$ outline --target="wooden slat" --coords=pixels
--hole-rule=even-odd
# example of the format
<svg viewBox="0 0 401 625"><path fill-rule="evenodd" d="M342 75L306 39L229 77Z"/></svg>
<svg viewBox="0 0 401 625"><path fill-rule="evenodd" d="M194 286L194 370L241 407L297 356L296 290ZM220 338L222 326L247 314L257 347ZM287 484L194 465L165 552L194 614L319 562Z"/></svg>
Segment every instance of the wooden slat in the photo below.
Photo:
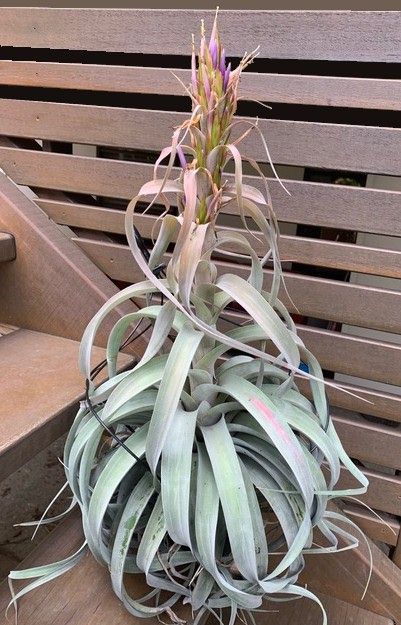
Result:
<svg viewBox="0 0 401 625"><path fill-rule="evenodd" d="M275 179L268 179L274 209L280 221L300 223L397 236L401 236L401 192L359 188L348 186L283 180L291 195L285 194ZM19 183L33 186L79 192L126 199L131 199L139 190L142 185L153 177L153 167L150 165L106 159L98 159L17 149L9 147L0 147L0 165L12 179ZM262 184L256 176L244 176L244 183L253 185L263 191ZM233 203L225 208L224 212L231 214L238 214L238 207ZM174 168L171 175L176 178L180 173ZM227 179L232 182L234 177L227 173ZM164 175L165 169L160 167L160 176ZM49 205L41 200L43 209ZM170 198L174 206L174 196Z"/></svg>
<svg viewBox="0 0 401 625"><path fill-rule="evenodd" d="M188 118L189 113L71 104L2 99L0 103L0 134L19 137L26 137L157 151L170 144L174 127ZM274 163L302 166L348 170L397 175L401 175L401 155L399 149L401 138L401 129L393 128L344 125L337 124L260 119L259 126L268 143ZM255 160L264 162L268 160L258 133L252 133L241 143L244 154L251 154ZM236 126L232 134L233 140L243 132L243 128ZM255 121L252 117L238 117L238 120Z"/></svg>
<svg viewBox="0 0 401 625"><path fill-rule="evenodd" d="M307 599L301 599L299 600L281 603L273 602L267 602L263 604L263 609L267 610L268 614L262 612L255 614L255 621L257 625L266 625L266 621L270 625L321 625L322 621L322 614L318 605ZM327 615L328 623L335 625L393 625L393 621L387 618L373 613L367 610L319 593L319 598L323 605ZM209 624L215 625L217 620L210 619Z"/></svg>
<svg viewBox="0 0 401 625"><path fill-rule="evenodd" d="M401 252L382 249L315 239L281 235L279 242L280 254L282 261L289 261L390 277L401 278ZM37 202L55 222L61 224L100 231L124 234L124 213L120 210L112 210L99 207L61 203L55 202L51 203L45 202ZM148 238L156 235L158 230L154 228L157 217L152 215L142 215L138 214L135 219L137 228L143 237ZM256 232L251 233L241 230L242 234L249 240L258 255L263 256L266 251L266 245L257 236ZM224 247L230 251L237 252L237 245L230 244ZM225 226L224 231L237 231L237 229Z"/></svg>
<svg viewBox="0 0 401 625"><path fill-rule="evenodd" d="M340 332L332 331L316 327L296 324L297 330L300 337L319 361L323 369L390 384L401 385L401 346L397 344L369 339ZM227 309L224 316L226 321L221 324L225 331L231 330L233 326L230 320L236 323L242 323L247 319L246 315ZM363 405L358 407L363 413L366 408L366 403L358 402Z"/></svg>
<svg viewBox="0 0 401 625"><path fill-rule="evenodd" d="M220 31L224 36L225 47L231 56L240 56L260 45L260 56L270 58L348 60L383 62L400 62L401 56L398 45L401 26L401 17L397 12L301 11L229 11L221 10L219 20ZM8 46L115 51L130 53L188 55L190 51L190 33L199 33L201 18L205 18L206 27L209 33L214 15L214 10L146 10L90 9L2 8L0 14L0 35L2 46Z"/></svg>
<svg viewBox="0 0 401 625"><path fill-rule="evenodd" d="M293 222L401 236L401 223L399 216L401 209L401 192L387 191L346 186L283 180L291 195L286 195L276 181L269 178L269 183L275 212L281 221ZM15 182L32 186L93 194L130 200L139 190L140 186L153 177L153 168L149 165L106 159L99 159L18 149L9 147L0 147L0 165ZM262 190L262 185L258 178L251 176L244 176L244 183L254 185ZM225 208L224 212L231 214L238 214L238 208L233 203ZM173 169L172 177L178 176L178 170ZM227 174L227 180L232 181L234 176ZM165 171L162 166L160 172L161 177ZM173 206L175 198L171 198ZM377 206L382 207L379 212ZM43 206L47 205L41 200Z"/></svg>
<svg viewBox="0 0 401 625"><path fill-rule="evenodd" d="M335 409L333 409L332 413L334 424L342 442L347 451L348 455L359 460L376 464L395 469L401 469L401 425L395 428L368 421L355 414L342 413Z"/></svg>
<svg viewBox="0 0 401 625"><path fill-rule="evenodd" d="M280 292L280 297L291 312L299 312L304 315L336 321L349 324L397 333L401 331L401 319L399 313L401 302L401 293L393 291L330 280L289 273L284 273L286 285L293 301L289 301L284 289ZM130 250L126 245L99 242L77 237L73 239L104 272L113 279L129 282L137 281L139 274ZM220 272L233 272L246 278L250 269L239 264L215 261ZM269 289L271 277L271 270L265 270L265 288ZM298 309L294 309L294 302Z"/></svg>
<svg viewBox="0 0 401 625"><path fill-rule="evenodd" d="M363 469L363 473L367 476L369 483L368 491L364 495L360 495L356 498L365 503L375 510L385 512L397 516L401 516L401 477L387 474L372 470ZM341 471L341 476L336 488L343 489L353 488L358 486L357 482L346 469Z"/></svg>
<svg viewBox="0 0 401 625"><path fill-rule="evenodd" d="M43 625L52 625L55 618L58 623L72 622L76 625L106 625L109 621L116 625L134 625L140 621L127 612L112 590L109 574L106 569L97 564L89 553L72 570L60 577L32 591L29 596L22 598L19 603L19 625L31 625L35 619ZM55 554L66 555L79 548L82 537L81 523L79 517L75 516L59 525L35 550L21 565L25 568L54 560ZM307 625L321 625L321 612L317 606L306 600L281 604L266 602L263 607L269 611L269 624L274 625L291 625L295 622ZM319 595L328 615L329 621L339 625L392 625L392 620L327 596ZM0 598L1 624L6 625L4 611L10 597L7 583L3 582L0 588ZM135 595L144 594L146 590L142 577L136 576L131 582ZM265 613L256 614L256 623L265 623ZM185 616L183 610L179 610L181 618ZM86 593L90 584L91 593ZM208 623L214 623L211 618Z"/></svg>
<svg viewBox="0 0 401 625"><path fill-rule="evenodd" d="M329 331L323 329L298 325L298 333L307 346L317 358L323 368L336 372L390 384L401 385L401 346L393 343L373 340L338 332Z"/></svg>
<svg viewBox="0 0 401 625"><path fill-rule="evenodd" d="M187 85L190 80L190 70L175 68L114 66L90 64L0 60L0 84L6 85L99 91L169 95L187 95L184 89L172 72ZM393 110L401 110L401 80L304 75L259 73L246 71L241 78L238 93L243 99L257 99L272 103L280 103Z"/></svg>
<svg viewBox="0 0 401 625"><path fill-rule="evenodd" d="M377 541L381 541L389 545L393 546L397 544L397 539L400 532L400 522L398 518L384 513L380 513L381 520L368 510L356 505L348 504L343 507L343 512L353 521L372 539Z"/></svg>
<svg viewBox="0 0 401 625"><path fill-rule="evenodd" d="M319 593L323 592L353 604L357 606L388 617L396 623L401 622L401 570L370 540L369 545L372 556L372 568L369 585L365 588L369 577L370 561L368 548L361 539L359 548L336 553L331 553L324 555L312 555L306 556L306 565L299 581L307 586L311 591ZM349 530L349 526L341 524L344 529ZM333 510L338 512L338 508L333 506ZM336 625L336 619L331 622Z"/></svg>
<svg viewBox="0 0 401 625"><path fill-rule="evenodd" d="M0 262L6 262L14 260L16 256L15 239L11 234L0 232Z"/></svg>
<svg viewBox="0 0 401 625"><path fill-rule="evenodd" d="M37 588L19 601L18 621L19 625L66 625L70 623L76 625L142 625L143 620L131 615L113 592L109 571L97 563L89 551L73 569L52 581ZM70 555L79 549L83 542L82 525L80 515L74 514L63 522L25 559L19 568L27 568L53 562ZM141 574L124 577L128 590L135 598L144 596L150 590ZM0 586L0 625L8 625L9 621L5 615L5 610L10 600L10 591L5 580ZM178 615L184 619L190 617L187 607L177 604L174 608ZM202 619L200 625L205 625Z"/></svg>
<svg viewBox="0 0 401 625"><path fill-rule="evenodd" d="M338 388L327 385L326 390L330 405L349 410L397 422L401 422L401 396L394 394L367 388L353 384L335 382ZM297 383L301 391L310 397L310 391L309 386L303 379L299 379ZM343 390L349 391L352 395L343 392Z"/></svg>
<svg viewBox="0 0 401 625"><path fill-rule="evenodd" d="M79 340L87 324L103 303L118 291L113 284L61 231L18 187L3 174L0 174L0 229L10 229L15 236L18 253L15 261L2 264L0 284L0 321L26 328ZM110 328L124 312L132 311L134 307L127 303L113 312L100 330L97 344L101 345L106 342ZM144 347L140 339L136 348Z"/></svg>
<svg viewBox="0 0 401 625"><path fill-rule="evenodd" d="M19 329L0 338L0 377L2 381L0 395L0 480L15 471L29 459L67 431L72 422L85 389L84 378L78 368L78 342L42 333ZM93 367L105 358L105 349L94 348L92 362ZM123 353L119 358L119 367L128 365L133 359ZM105 375L100 375L98 381L101 382Z"/></svg>

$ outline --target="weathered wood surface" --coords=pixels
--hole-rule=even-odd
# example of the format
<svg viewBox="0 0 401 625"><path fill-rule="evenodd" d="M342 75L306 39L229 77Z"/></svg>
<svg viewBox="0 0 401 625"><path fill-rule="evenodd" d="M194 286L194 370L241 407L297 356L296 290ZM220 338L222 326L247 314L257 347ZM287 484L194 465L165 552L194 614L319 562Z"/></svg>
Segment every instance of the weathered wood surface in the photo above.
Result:
<svg viewBox="0 0 401 625"><path fill-rule="evenodd" d="M175 127L189 117L187 112L158 111L143 109L136 109L3 99L0 103L0 134L13 136L113 146L158 151L169 144ZM267 119L260 119L258 125L267 141L273 162L282 164L399 175L401 171L401 155L399 149L401 138L401 129L395 128ZM244 154L251 154L254 159L261 162L268 161L260 136L254 131L241 143ZM237 126L232 133L233 140L240 135L246 127ZM255 123L255 118L238 116L237 119Z"/></svg>
<svg viewBox="0 0 401 625"><path fill-rule="evenodd" d="M284 277L288 291L291 295L292 301L290 303L283 287L280 293L280 297L291 312L296 312L309 316L365 327L392 332L401 332L401 318L399 314L401 303L401 292L358 285L285 272ZM133 282L138 279L139 272L128 246L119 244L99 242L77 237L73 239L86 254L111 278L127 282ZM218 260L215 265L221 273L234 272L242 277L248 277L249 267ZM264 289L269 290L271 279L271 270L265 270Z"/></svg>
<svg viewBox="0 0 401 625"><path fill-rule="evenodd" d="M140 621L127 613L112 590L109 573L94 560L89 552L73 569L62 576L36 589L19 601L19 625L32 625L36 623L43 625L66 624L72 622L76 625L105 625L111 622L115 625L133 625ZM81 524L77 514L58 526L22 564L22 568L54 561L56 557L60 559L78 549L82 541ZM293 625L298 622L304 625L321 625L321 614L318 607L305 600L283 604L266 602L264 608L273 611L267 615L262 613L257 618L257 623L265 623L268 616L269 625ZM373 614L364 608L352 606L319 593L329 617L329 624L342 625L392 625L393 621L386 615ZM0 624L8 625L4 612L10 597L7 583L3 582L0 587ZM140 596L147 591L142 576L132 576L131 587L136 596ZM189 619L188 611L180 610L180 616ZM381 606L379 612L391 612L391 606L387 610ZM152 625L158 621L151 620Z"/></svg>
<svg viewBox="0 0 401 625"><path fill-rule="evenodd" d="M400 531L400 522L398 518L392 515L386 513L380 512L380 518L361 506L347 503L343 508L344 513L353 521L373 540L383 542L392 546L396 546Z"/></svg>
<svg viewBox="0 0 401 625"><path fill-rule="evenodd" d="M368 415L374 416L392 421L401 422L401 399L400 395L395 394L353 384L345 383L337 383L337 388L328 385L326 389L328 398L331 405ZM299 378L298 383L300 390L309 396L310 394L309 385L303 380ZM349 391L352 395L343 392L343 389Z"/></svg>
<svg viewBox="0 0 401 625"><path fill-rule="evenodd" d="M143 625L143 620L130 615L112 590L110 575L107 569L99 565L89 552L74 568L55 580L36 589L21 599L19 606L18 625L66 625L72 623L76 625ZM35 550L22 564L20 568L25 568L53 562L74 553L83 543L80 516L74 513L69 519L61 523ZM149 590L142 575L132 575L132 580L128 580L128 587L135 597L143 597ZM0 625L10 625L5 616L5 610L11 596L6 580L0 586ZM181 617L190 617L187 607L177 606L177 612ZM159 621L151 619L150 623L156 625ZM12 608L8 618L12 619Z"/></svg>
<svg viewBox="0 0 401 625"><path fill-rule="evenodd" d="M312 555L306 556L306 565L301 577L301 581L308 584L309 589L317 593L324 593L388 618L396 623L401 623L401 570L370 540L369 544L372 555L372 574L366 595L362 601L362 599L369 573L369 551L364 541L360 540L359 548L336 553L332 553L324 555ZM333 624L338 625L334 619Z"/></svg>
<svg viewBox="0 0 401 625"><path fill-rule="evenodd" d="M279 240L279 247L280 257L283 262L291 261L316 266L321 266L389 277L401 278L401 251L390 250L326 240L282 235ZM56 223L98 231L125 234L124 219L126 214L120 210L99 207L52 202L37 202ZM161 222L156 223L157 216L137 214L135 218L135 225L144 238L156 238ZM225 231L239 231L248 239L256 253L262 257L266 252L266 243L258 237L258 232L224 226ZM237 245L228 243L223 249L232 252L238 252Z"/></svg>
<svg viewBox="0 0 401 625"><path fill-rule="evenodd" d="M15 240L13 236L8 233L0 232L0 262L8 262L14 260L16 256Z"/></svg>
<svg viewBox="0 0 401 625"><path fill-rule="evenodd" d="M2 381L0 391L0 480L17 469L68 429L77 410L78 402L83 396L85 388L85 380L78 368L78 355L79 343L71 340L28 330L20 329L0 337L0 377ZM105 350L95 346L91 363L95 366L105 358ZM119 367L127 366L133 359L122 353L119 357ZM101 381L102 376L96 379Z"/></svg>
<svg viewBox="0 0 401 625"><path fill-rule="evenodd" d="M256 616L256 621L257 625L297 625L321 625L322 621L322 614L318 605L306 599L302 599L285 603L265 602L264 609L269 610L269 613L262 613ZM326 611L329 625L393 625L393 621L389 618L372 613L367 610L333 598L319 592L318 596ZM210 619L207 624L214 625L217 621Z"/></svg>
<svg viewBox="0 0 401 625"><path fill-rule="evenodd" d="M366 420L356 414L350 413L333 408L332 415L336 429L349 455L353 458L396 469L401 469L401 426L393 427Z"/></svg>
<svg viewBox="0 0 401 625"><path fill-rule="evenodd" d="M268 178L273 207L279 220L286 222L298 223L396 236L401 236L401 192L354 187L350 186L285 180L283 182L292 195L287 195L274 179ZM130 200L139 190L142 185L153 177L153 167L150 165L105 159L44 153L12 148L0 148L0 165L16 182L33 186L74 191ZM244 176L244 183L253 185L263 191L262 182L254 176ZM227 214L238 215L238 209L233 202L223 210ZM172 178L178 177L179 171L175 167L172 171ZM51 206L48 202L41 201L42 207ZM160 176L164 176L165 168L160 167ZM231 183L234 178L228 173L227 178Z"/></svg>
<svg viewBox="0 0 401 625"><path fill-rule="evenodd" d="M30 61L16 61L0 60L0 84L5 85L98 91L168 95L187 95L184 89L172 72L186 85L190 82L190 70L177 68L128 66ZM401 81L394 79L356 78L346 77L261 73L246 71L241 78L238 94L243 99L255 99L273 103L284 103L323 106L365 108L369 109L400 110L401 104Z"/></svg>
<svg viewBox="0 0 401 625"><path fill-rule="evenodd" d="M60 230L18 187L3 174L0 174L0 228L10 230L15 237L18 253L15 261L2 264L0 286L1 315L0 321L35 330L79 340L87 324L103 303L118 291L113 284ZM128 304L118 308L103 325L100 329L98 337L98 345L105 344L111 325L125 312L133 310L133 306ZM142 346L139 340L138 349Z"/></svg>
<svg viewBox="0 0 401 625"><path fill-rule="evenodd" d="M232 56L243 56L245 40L248 52L260 45L260 56L270 58L397 62L401 61L401 52L399 48L399 34L401 27L401 16L398 12L370 11L268 11L264 10L240 11L221 10L219 18L220 31L224 36L226 48ZM89 50L118 51L129 53L187 55L191 32L199 34L201 18L205 18L206 29L210 32L215 10L146 10L90 9L2 8L0 14L0 42L2 46L10 46Z"/></svg>

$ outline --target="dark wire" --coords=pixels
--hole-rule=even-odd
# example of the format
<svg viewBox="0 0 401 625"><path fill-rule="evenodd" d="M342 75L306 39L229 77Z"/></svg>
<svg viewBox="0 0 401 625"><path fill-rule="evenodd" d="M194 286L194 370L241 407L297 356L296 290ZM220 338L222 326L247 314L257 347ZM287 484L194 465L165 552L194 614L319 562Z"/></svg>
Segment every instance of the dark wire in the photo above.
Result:
<svg viewBox="0 0 401 625"><path fill-rule="evenodd" d="M90 378L86 380L86 384L85 401L91 413L107 432L117 444L127 451L136 461L141 463L148 469L147 463L128 448L125 444L102 419L91 402L89 394L90 382L94 380L105 367L107 364L107 359L104 359L93 368L90 373ZM140 320L119 348L120 351L133 343L152 327L150 322L140 333L135 333L143 320ZM150 259L150 255L144 240L140 234L136 227L134 227L134 233L139 248L147 263ZM164 264L161 264L152 271L157 277L166 277ZM236 322L231 319L224 317L220 318L236 326L241 326L242 324ZM141 307L133 300L131 300L139 311ZM161 306L164 302L164 297L161 293ZM126 427L132 432L132 428Z"/></svg>
<svg viewBox="0 0 401 625"><path fill-rule="evenodd" d="M104 359L93 368L90 373L90 378L86 380L85 402L91 413L107 432L116 443L126 451L138 462L144 465L147 470L149 468L145 460L139 457L131 450L127 446L103 420L98 413L91 401L89 394L90 382L94 380L104 368L107 364L107 359ZM136 331L143 320L140 320L139 322L121 345L119 351L131 344L146 332L152 325L150 322L138 335ZM143 239L136 228L134 228L135 236L141 251L147 262L150 256ZM164 265L160 265L153 270L156 276L164 274ZM141 307L133 300L131 300L139 311ZM129 431L133 432L132 427L126 426ZM161 303L163 306L163 294L161 297Z"/></svg>
<svg viewBox="0 0 401 625"><path fill-rule="evenodd" d="M91 413L114 440L124 449L138 462L144 465L148 469L147 463L141 458L136 455L132 450L128 448L122 440L113 432L101 418L95 409L90 399L89 394L89 381L87 378L86 383L86 391L85 395L86 403Z"/></svg>

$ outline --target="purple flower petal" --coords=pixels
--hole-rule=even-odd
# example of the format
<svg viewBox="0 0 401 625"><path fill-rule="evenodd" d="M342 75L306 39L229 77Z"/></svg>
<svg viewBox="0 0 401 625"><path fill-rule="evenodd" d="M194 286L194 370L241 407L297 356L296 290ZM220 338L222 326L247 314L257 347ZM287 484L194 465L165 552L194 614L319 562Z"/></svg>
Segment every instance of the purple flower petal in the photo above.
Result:
<svg viewBox="0 0 401 625"><path fill-rule="evenodd" d="M209 50L212 60L212 64L215 69L217 66L217 53L218 55L217 45L216 41L214 39L210 41L209 46Z"/></svg>
<svg viewBox="0 0 401 625"><path fill-rule="evenodd" d="M179 158L180 164L183 169L185 169L187 165L187 162L184 154L182 149L180 145L178 145L176 150Z"/></svg>
<svg viewBox="0 0 401 625"><path fill-rule="evenodd" d="M231 70L231 62L230 62L227 67L226 71L225 72L223 84L223 90L225 91L227 87L230 74Z"/></svg>
<svg viewBox="0 0 401 625"><path fill-rule="evenodd" d="M224 79L226 69L225 60L226 62L225 55L225 51L223 48L220 61L220 71Z"/></svg>

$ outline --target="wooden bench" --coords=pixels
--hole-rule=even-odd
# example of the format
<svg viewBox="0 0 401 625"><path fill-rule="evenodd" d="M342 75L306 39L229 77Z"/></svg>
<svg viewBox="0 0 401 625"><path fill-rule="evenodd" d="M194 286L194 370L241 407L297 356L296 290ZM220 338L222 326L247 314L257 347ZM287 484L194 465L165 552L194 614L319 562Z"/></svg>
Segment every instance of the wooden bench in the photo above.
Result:
<svg viewBox="0 0 401 625"><path fill-rule="evenodd" d="M272 204L282 224L281 255L286 262L286 283L292 302L283 291L281 297L297 318L300 334L330 376L335 375L342 385L368 401L328 388L332 414L348 453L362 465L371 482L368 493L361 499L384 519L353 501L346 504L346 511L389 556L376 549L376 580L362 605L385 618L401 621L401 591L396 587L401 565L401 396L397 390L401 382L401 245L401 184L401 132L396 116L401 108L401 81L394 76L401 58L401 12L320 12L220 11L220 29L229 57L237 57L261 44L260 56L243 74L238 115L258 120L276 164L281 166L290 197L271 179ZM170 140L173 127L187 115L191 104L170 68L187 83L191 32L197 34L203 16L210 31L213 11L103 10L1 8L0 35L2 46L10 46L9 57L0 59L0 82L4 96L0 100L0 217L0 230L15 235L17 259L0 265L1 322L78 341L90 316L118 287L141 278L124 239L123 208L152 174L153 159ZM321 570L323 591L358 604L360 592L346 587L328 560ZM258 137L250 134L244 150L268 168ZM158 211L137 217L137 228L148 239ZM348 554L340 560L347 573L364 570L362 560ZM238 214L228 212L224 219L230 227L239 228ZM273 108L268 114L253 98L269 103ZM357 181L369 175L365 188L345 182ZM220 257L217 263L222 269L233 261ZM330 181L321 181L325 172L337 172ZM103 346L109 325L105 326L98 343ZM35 557L52 553L49 543ZM233 270L243 275L246 267L236 264ZM268 288L271 274L267 267L264 279ZM39 621L45 623L45 607ZM350 482L345 472L341 483Z"/></svg>

